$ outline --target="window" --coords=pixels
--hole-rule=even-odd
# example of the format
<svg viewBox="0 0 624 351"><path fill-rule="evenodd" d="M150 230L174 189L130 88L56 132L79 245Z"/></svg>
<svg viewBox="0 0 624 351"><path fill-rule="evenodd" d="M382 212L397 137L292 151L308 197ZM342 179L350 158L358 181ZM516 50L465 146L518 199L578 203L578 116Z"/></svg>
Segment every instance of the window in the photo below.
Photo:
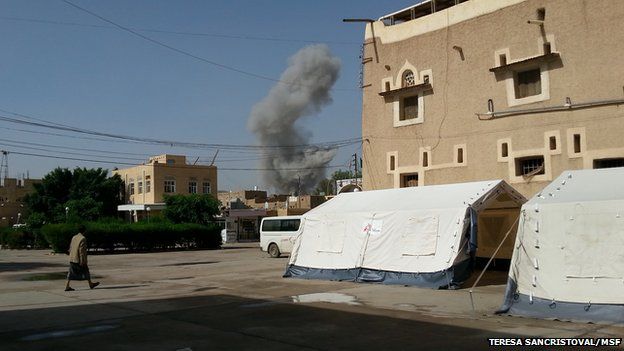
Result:
<svg viewBox="0 0 624 351"><path fill-rule="evenodd" d="M151 191L151 181L150 179L146 179L145 184L146 189L146 193L152 192Z"/></svg>
<svg viewBox="0 0 624 351"><path fill-rule="evenodd" d="M499 66L503 66L507 65L507 59L506 54L500 54L499 57Z"/></svg>
<svg viewBox="0 0 624 351"><path fill-rule="evenodd" d="M422 166L424 167L428 167L428 154L427 152L423 152L422 157Z"/></svg>
<svg viewBox="0 0 624 351"><path fill-rule="evenodd" d="M549 139L549 144L550 150L556 150L557 148L557 144L556 137L554 136L550 136Z"/></svg>
<svg viewBox="0 0 624 351"><path fill-rule="evenodd" d="M210 182L206 181L205 180L202 184L202 190L203 194L210 194L211 192L211 186Z"/></svg>
<svg viewBox="0 0 624 351"><path fill-rule="evenodd" d="M515 159L516 172L516 176L527 176L540 175L545 173L544 168L544 156L529 156Z"/></svg>
<svg viewBox="0 0 624 351"><path fill-rule="evenodd" d="M400 113L399 120L401 121L418 118L418 95L402 98L400 102Z"/></svg>
<svg viewBox="0 0 624 351"><path fill-rule="evenodd" d="M143 181L139 180L141 181L138 181L137 186L138 184L138 194L142 194L143 192Z"/></svg>
<svg viewBox="0 0 624 351"><path fill-rule="evenodd" d="M524 98L531 96L540 95L542 92L541 77L541 73L539 68L529 70L515 73L515 95L516 99Z"/></svg>
<svg viewBox="0 0 624 351"><path fill-rule="evenodd" d="M401 187L414 187L418 186L418 175L417 173L414 173L410 174L405 174L401 176Z"/></svg>
<svg viewBox="0 0 624 351"><path fill-rule="evenodd" d="M175 180L165 180L164 183L164 192L167 193L175 193L176 191L176 187Z"/></svg>
<svg viewBox="0 0 624 351"><path fill-rule="evenodd" d="M191 194L196 194L197 192L197 182L195 181L190 181L188 184L188 193Z"/></svg>
<svg viewBox="0 0 624 351"><path fill-rule="evenodd" d="M408 70L404 72L402 78L402 86L403 88L413 86L415 85L415 81L414 74L411 70Z"/></svg>
<svg viewBox="0 0 624 351"><path fill-rule="evenodd" d="M300 223L300 219L292 219L288 220L282 220L281 223L280 231L297 231L299 228Z"/></svg>
<svg viewBox="0 0 624 351"><path fill-rule="evenodd" d="M264 220L262 224L262 231L270 231L275 232L280 231L280 221L278 220Z"/></svg>
<svg viewBox="0 0 624 351"><path fill-rule="evenodd" d="M581 135L579 134L575 134L573 135L574 153L580 153L581 151Z"/></svg>
<svg viewBox="0 0 624 351"><path fill-rule="evenodd" d="M298 231L300 224L300 219L289 219L287 220L265 220L262 224L262 231L268 232L293 231Z"/></svg>
<svg viewBox="0 0 624 351"><path fill-rule="evenodd" d="M390 83L391 82L385 82L385 91L389 91L391 90Z"/></svg>
<svg viewBox="0 0 624 351"><path fill-rule="evenodd" d="M390 156L390 170L393 171L395 170L395 156Z"/></svg>
<svg viewBox="0 0 624 351"><path fill-rule="evenodd" d="M501 157L508 157L508 143L502 143L501 148Z"/></svg>
<svg viewBox="0 0 624 351"><path fill-rule="evenodd" d="M609 158L607 159L597 159L593 161L593 167L594 169L603 168L607 168L624 167L624 158Z"/></svg>
<svg viewBox="0 0 624 351"><path fill-rule="evenodd" d="M458 148L457 151L457 163L461 163L460 164L464 162L463 157L463 148Z"/></svg>
<svg viewBox="0 0 624 351"><path fill-rule="evenodd" d="M128 188L128 194L130 195L134 195L135 191L134 184L134 179L130 179L129 181Z"/></svg>

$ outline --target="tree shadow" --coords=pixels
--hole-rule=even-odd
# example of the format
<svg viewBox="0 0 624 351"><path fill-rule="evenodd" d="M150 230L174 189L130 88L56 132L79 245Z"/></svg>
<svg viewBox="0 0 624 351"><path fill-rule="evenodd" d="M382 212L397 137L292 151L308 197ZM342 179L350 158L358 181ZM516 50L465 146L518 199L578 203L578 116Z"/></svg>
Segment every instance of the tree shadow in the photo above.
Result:
<svg viewBox="0 0 624 351"><path fill-rule="evenodd" d="M9 272L27 270L32 270L42 268L55 267L59 267L68 266L65 264L54 263L46 262L0 262L0 272Z"/></svg>

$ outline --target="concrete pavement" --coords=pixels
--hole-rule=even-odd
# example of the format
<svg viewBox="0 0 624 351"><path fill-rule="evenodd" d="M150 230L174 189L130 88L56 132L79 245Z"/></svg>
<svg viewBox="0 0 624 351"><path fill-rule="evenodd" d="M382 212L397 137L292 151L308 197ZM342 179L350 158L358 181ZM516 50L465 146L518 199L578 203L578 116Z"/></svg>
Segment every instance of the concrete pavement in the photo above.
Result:
<svg viewBox="0 0 624 351"><path fill-rule="evenodd" d="M444 291L397 286L289 279L281 278L287 258L272 259L258 249L257 244L236 244L222 250L104 255L90 255L91 271L103 285L90 291L85 282L73 282L74 292L63 292L67 255L52 255L47 251L22 251L0 250L0 350L100 350L154 350L265 349L280 350L313 349L317 350L386 348L407 349L488 350L487 337L516 337L532 336L555 337L624 337L624 326L561 322L493 315L503 296L505 272L492 272L474 294L477 312L473 314L467 289Z"/></svg>

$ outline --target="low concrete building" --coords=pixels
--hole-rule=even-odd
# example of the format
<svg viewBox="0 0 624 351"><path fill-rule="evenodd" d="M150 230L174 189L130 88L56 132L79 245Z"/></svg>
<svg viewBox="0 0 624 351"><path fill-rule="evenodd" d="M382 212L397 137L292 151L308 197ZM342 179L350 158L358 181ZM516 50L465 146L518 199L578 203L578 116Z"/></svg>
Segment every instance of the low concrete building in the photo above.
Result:
<svg viewBox="0 0 624 351"><path fill-rule="evenodd" d="M235 208L237 205L232 206L232 203L241 203L248 208L261 208L258 203L264 204L267 198L267 192L258 190L240 190L236 191L218 191L218 198L222 205L226 208Z"/></svg>
<svg viewBox="0 0 624 351"><path fill-rule="evenodd" d="M164 208L164 195L185 194L209 194L217 198L217 167L213 165L203 165L187 164L185 156L164 154L158 156L150 157L147 163L128 168L115 170L111 173L117 174L123 179L126 187L125 196L126 205L119 206L119 211L126 211L131 214L134 220L147 216L150 211L157 211Z"/></svg>

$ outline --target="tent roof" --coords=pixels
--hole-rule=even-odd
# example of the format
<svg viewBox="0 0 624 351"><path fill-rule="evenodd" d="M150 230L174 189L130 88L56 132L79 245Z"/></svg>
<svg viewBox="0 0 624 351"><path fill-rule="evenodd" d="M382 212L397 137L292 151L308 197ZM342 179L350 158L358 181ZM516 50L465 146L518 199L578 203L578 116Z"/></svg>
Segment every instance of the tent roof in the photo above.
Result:
<svg viewBox="0 0 624 351"><path fill-rule="evenodd" d="M597 169L566 171L562 172L560 176L532 198L527 204L544 204L563 203L579 201L599 201L620 200L624 199L624 186L619 186L624 180L624 168L607 168L605 169Z"/></svg>
<svg viewBox="0 0 624 351"><path fill-rule="evenodd" d="M505 193L506 197L499 197L499 202L505 202L505 206L520 206L526 201L524 197L502 180L485 181L425 186L346 193L342 193L307 213L313 214L334 213L348 213L378 211L388 211L430 209L453 208L469 207L473 204L478 208L478 202L485 200L484 195L497 191Z"/></svg>

